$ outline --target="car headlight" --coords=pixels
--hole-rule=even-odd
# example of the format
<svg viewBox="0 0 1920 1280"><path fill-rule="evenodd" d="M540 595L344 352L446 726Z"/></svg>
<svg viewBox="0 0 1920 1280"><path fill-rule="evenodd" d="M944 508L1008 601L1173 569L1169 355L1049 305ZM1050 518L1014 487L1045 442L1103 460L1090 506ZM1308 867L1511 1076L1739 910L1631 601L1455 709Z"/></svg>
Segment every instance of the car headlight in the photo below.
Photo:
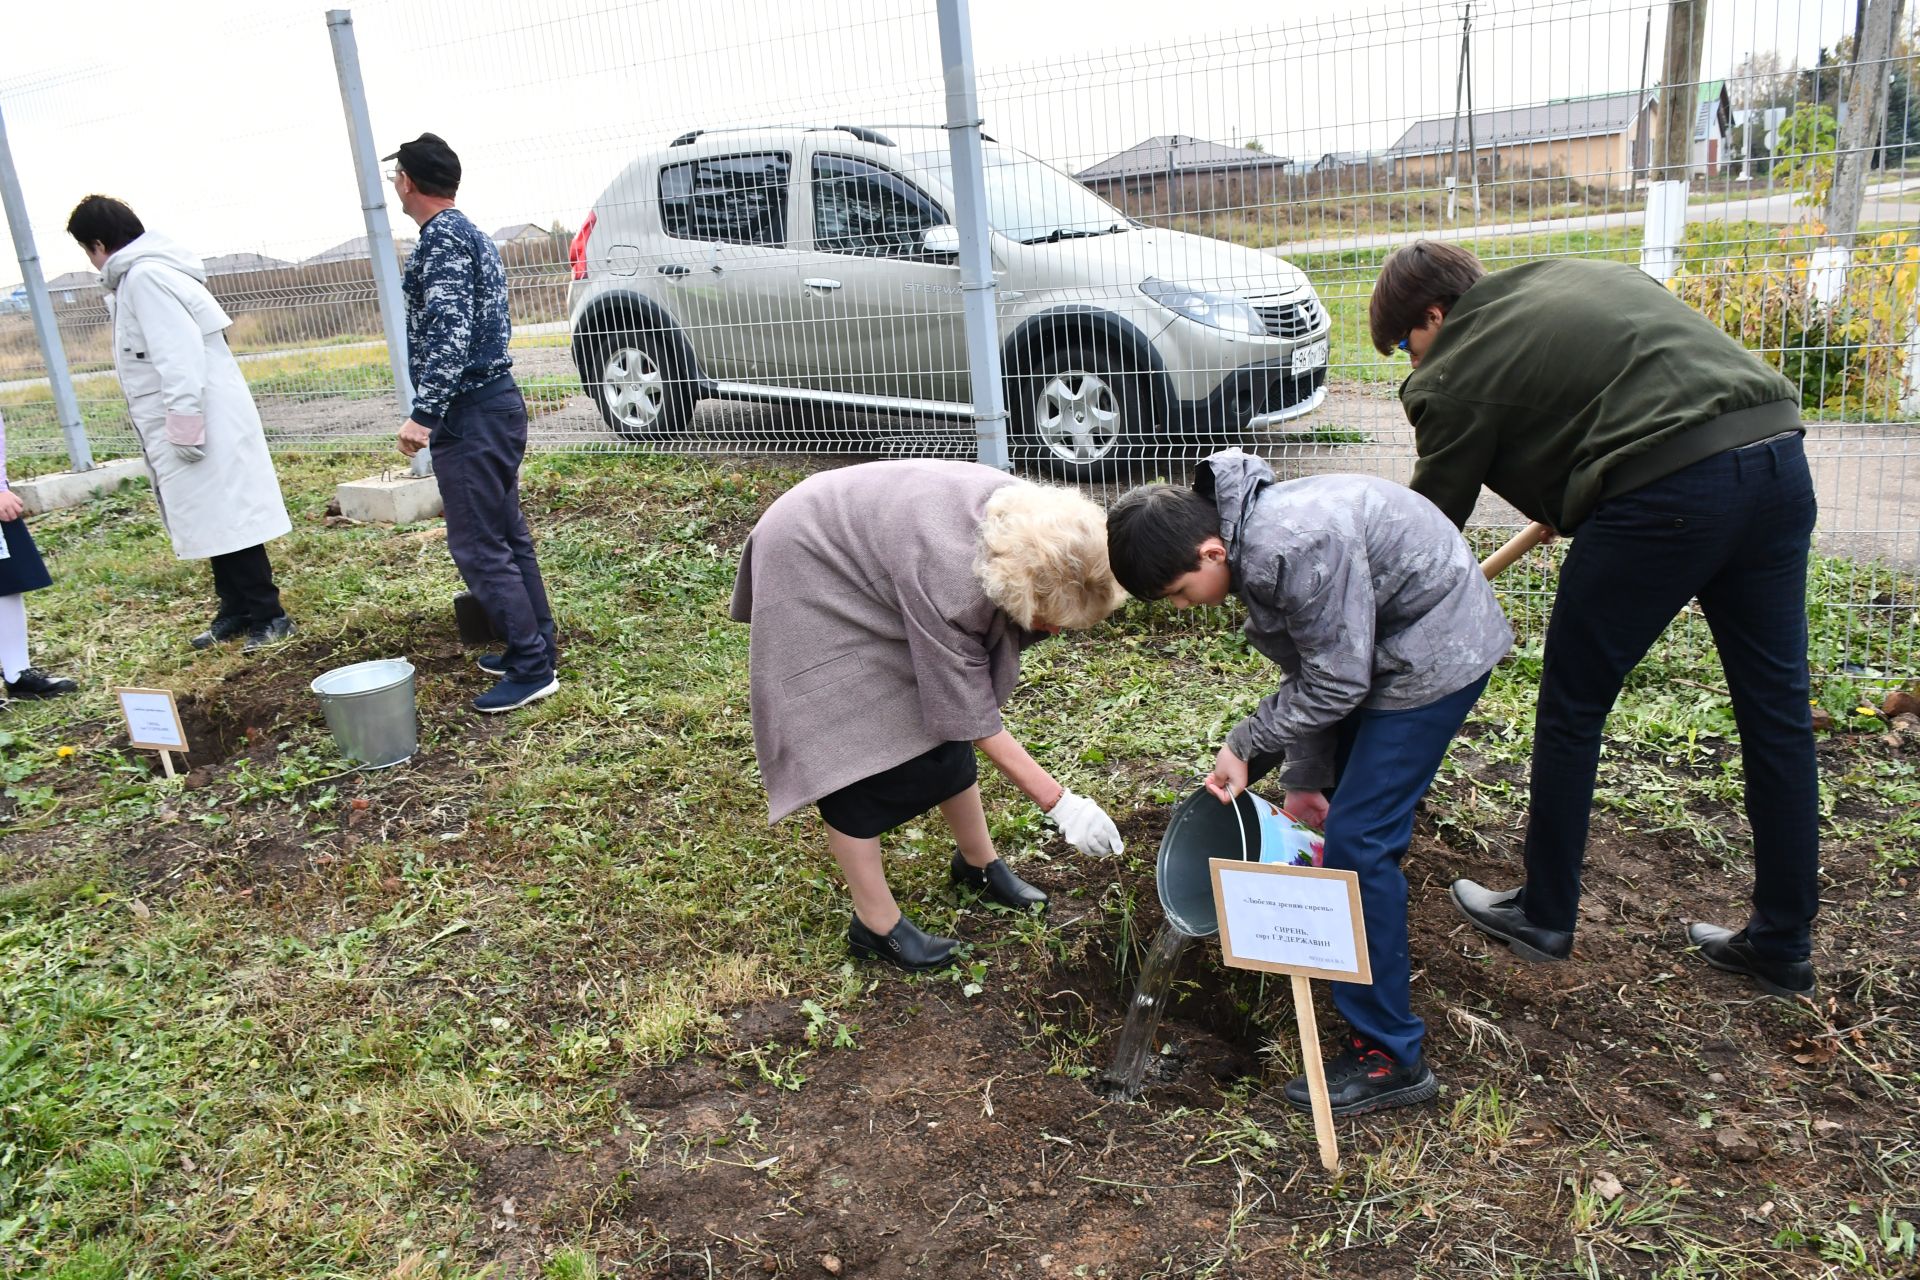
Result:
<svg viewBox="0 0 1920 1280"><path fill-rule="evenodd" d="M1249 336L1266 336L1265 326L1255 308L1245 300L1235 296L1196 290L1150 278L1140 285L1141 291L1162 305L1196 322L1227 332Z"/></svg>

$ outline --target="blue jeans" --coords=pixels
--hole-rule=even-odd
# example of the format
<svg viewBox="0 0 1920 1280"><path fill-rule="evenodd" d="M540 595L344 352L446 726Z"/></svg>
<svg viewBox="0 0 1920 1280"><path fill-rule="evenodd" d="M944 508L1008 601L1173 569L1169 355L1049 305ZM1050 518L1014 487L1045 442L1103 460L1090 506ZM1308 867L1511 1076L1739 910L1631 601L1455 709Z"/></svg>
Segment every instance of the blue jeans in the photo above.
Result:
<svg viewBox="0 0 1920 1280"><path fill-rule="evenodd" d="M519 504L518 473L527 447L526 403L509 376L452 402L442 424L431 433L432 459L445 510L449 551L468 589L487 612L496 633L505 638L506 678L544 684L554 673L557 657L555 627L529 531Z"/></svg>
<svg viewBox="0 0 1920 1280"><path fill-rule="evenodd" d="M1806 596L1807 564L1817 505L1801 438L1797 435L1717 454L1669 476L1602 502L1579 528L1564 563L1547 634L1537 707L1523 901L1527 917L1538 926L1572 932L1575 926L1591 803L1604 724L1627 675L1690 600L1698 598L1715 641L1739 729L1755 864L1752 916L1746 928L1757 953L1787 961L1807 959L1818 901L1817 770L1809 700Z"/></svg>
<svg viewBox="0 0 1920 1280"><path fill-rule="evenodd" d="M1416 807L1430 786L1449 745L1489 681L1484 674L1466 686L1428 705L1404 710L1358 710L1342 721L1337 730L1336 783L1331 792L1324 847L1324 866L1357 873L1373 984L1330 982L1334 1004L1355 1034L1407 1064L1420 1059L1425 1025L1411 1010L1407 910L1408 886L1400 865L1410 845ZM1256 769L1278 761L1264 757L1250 764L1250 778Z"/></svg>

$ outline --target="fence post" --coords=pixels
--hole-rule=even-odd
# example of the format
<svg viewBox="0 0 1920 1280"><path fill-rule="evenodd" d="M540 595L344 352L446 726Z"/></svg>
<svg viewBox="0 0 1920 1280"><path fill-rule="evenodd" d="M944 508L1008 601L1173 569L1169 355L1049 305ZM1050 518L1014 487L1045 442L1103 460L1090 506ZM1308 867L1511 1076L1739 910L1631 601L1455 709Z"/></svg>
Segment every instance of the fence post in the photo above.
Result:
<svg viewBox="0 0 1920 1280"><path fill-rule="evenodd" d="M410 379L404 305L377 150L373 136L350 9L328 10L326 18L353 156L375 287L401 414L410 415L415 397ZM422 448L414 457L410 471L417 476L432 474L430 451Z"/></svg>
<svg viewBox="0 0 1920 1280"><path fill-rule="evenodd" d="M91 470L93 462L57 323L32 234L30 223L7 137L4 114L0 112L0 200L13 237L37 337L45 363L57 417L67 443L71 467L76 473Z"/></svg>
<svg viewBox="0 0 1920 1280"><path fill-rule="evenodd" d="M938 23L947 102L947 128L955 199L966 341L974 407L978 462L1004 470L1010 470L1005 403L984 182L984 167L968 5L967 0L938 0Z"/></svg>

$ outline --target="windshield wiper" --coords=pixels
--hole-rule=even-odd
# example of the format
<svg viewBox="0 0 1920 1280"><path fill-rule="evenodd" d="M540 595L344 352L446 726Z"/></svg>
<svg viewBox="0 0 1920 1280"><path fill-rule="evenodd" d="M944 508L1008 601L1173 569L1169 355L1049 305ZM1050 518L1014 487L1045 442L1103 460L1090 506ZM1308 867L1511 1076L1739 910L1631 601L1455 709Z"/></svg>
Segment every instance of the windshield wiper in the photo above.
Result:
<svg viewBox="0 0 1920 1280"><path fill-rule="evenodd" d="M1095 230L1057 228L1044 235L1023 240L1019 243L1030 245L1041 243L1053 243L1068 239L1079 238L1090 238L1125 232L1129 227L1115 223L1103 229Z"/></svg>

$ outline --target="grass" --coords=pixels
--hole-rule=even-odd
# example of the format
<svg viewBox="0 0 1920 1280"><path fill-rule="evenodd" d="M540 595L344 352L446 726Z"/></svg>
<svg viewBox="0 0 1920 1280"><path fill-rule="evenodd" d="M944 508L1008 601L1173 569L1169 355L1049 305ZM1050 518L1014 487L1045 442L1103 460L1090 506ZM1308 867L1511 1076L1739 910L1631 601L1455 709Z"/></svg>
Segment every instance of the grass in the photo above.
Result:
<svg viewBox="0 0 1920 1280"><path fill-rule="evenodd" d="M39 520L59 585L30 599L36 655L85 679L77 699L13 707L0 727L0 1273L46 1277L501 1277L487 1267L490 1208L473 1193L476 1142L583 1151L625 1132L643 1164L654 1137L622 1093L634 1080L720 1054L747 1089L805 1101L823 1063L886 1044L871 974L842 965L843 894L814 824L766 828L745 706L746 630L723 620L740 536L793 473L641 457L546 456L527 464L526 498L567 646L563 693L505 726L478 726L456 707L472 679L437 663L456 577L431 529L326 528L317 517L338 471L324 457L281 460L296 531L273 551L306 645L257 662L232 652L195 656L179 642L209 601L203 566L172 560L143 491ZM1258 1253L1285 1247L1302 1275L1351 1275L1352 1250L1421 1246L1431 1265L1470 1275L1720 1275L1895 1274L1912 1260L1911 1148L1859 1101L1858 1141L1882 1144L1890 1188L1810 1172L1759 1225L1721 1206L1757 1203L1608 1116L1543 1112L1568 1063L1528 1059L1509 1030L1521 1017L1449 992L1452 1021L1494 1073L1428 1114L1350 1134L1352 1171L1280 1214L1277 1188L1312 1148L1310 1129L1244 1085L1211 1110L1165 1109L1143 1124L1190 1153L1175 1179L1219 1176L1224 1208L1168 1261L1169 1274L1259 1274ZM1173 795L1204 769L1223 731L1273 676L1226 617L1134 608L1119 623L1031 650L1009 724L1066 784L1118 806ZM1673 837L1707 859L1734 860L1739 766L1710 653L1686 631L1635 676L1610 727L1600 820ZM1920 782L1902 757L1866 748L1844 752L1822 781L1829 840L1857 851L1822 927L1909 904ZM1517 822L1539 648L1533 636L1497 676L1433 793L1435 830L1468 849ZM398 652L422 660L422 756L390 773L345 774L303 688L312 666ZM114 746L110 686L170 686L225 723L239 751L203 784L156 784L139 755ZM552 1224L554 1248L524 1273L556 1277L674 1274L671 1248L594 1212ZM1853 1051L1913 1086L1912 966L1888 956ZM1038 920L972 957L969 988L1040 990L1079 934ZM1103 1048L1093 1025L1068 1019L1032 1028L1037 1070L1089 1075ZM1002 847L1041 859L1044 828L998 779L987 778L987 808ZM1682 991L1652 990L1675 1061L1721 1036ZM935 930L953 925L931 856L896 864L896 885ZM1092 891L1074 907L1119 937L1136 908L1137 881ZM792 1038L730 1038L731 1013L768 1003L798 1011ZM1815 610L1815 646L1861 645L1848 611ZM1610 1200L1564 1170L1609 1168L1629 1190ZM688 1175L745 1155L671 1147ZM912 998L965 1001L956 983L926 979ZM1862 1090L1876 1077L1840 1058L1830 1070ZM1543 590L1545 566L1522 565L1511 585ZM746 1112L735 1145L761 1159Z"/></svg>

